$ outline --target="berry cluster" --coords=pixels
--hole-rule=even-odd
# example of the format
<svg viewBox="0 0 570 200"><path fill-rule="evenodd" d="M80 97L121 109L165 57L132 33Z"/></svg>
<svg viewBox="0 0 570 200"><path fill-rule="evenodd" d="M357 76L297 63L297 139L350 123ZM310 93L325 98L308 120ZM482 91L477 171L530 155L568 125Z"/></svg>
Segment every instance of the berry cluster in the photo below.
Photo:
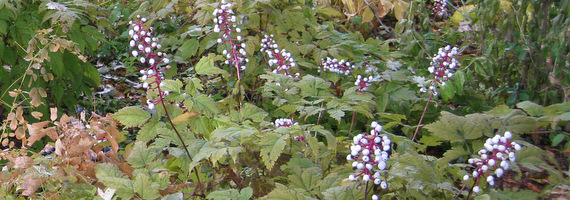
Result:
<svg viewBox="0 0 570 200"><path fill-rule="evenodd" d="M158 100L147 100L147 103L150 109L153 109L155 104L162 101L164 97L168 95L170 91L164 91L160 88L164 86L164 78L163 71L171 68L167 64L171 61L166 57L166 53L160 52L155 53L155 49L160 49L161 45L157 43L158 39L153 36L153 27L147 27L143 24L147 22L147 19L137 14L137 21L130 21L131 28L128 33L131 38L130 43L130 47L135 49L130 53L135 57L140 57L140 62L144 64L147 63L151 66L149 69L140 71L143 76L140 78L144 81L143 88L148 89L157 89L159 94ZM148 79L151 82L147 82Z"/></svg>
<svg viewBox="0 0 570 200"><path fill-rule="evenodd" d="M481 177L484 177L489 185L493 186L495 178L491 173L494 172L496 178L500 178L504 174L505 170L509 169L510 163L508 162L516 162L515 151L520 151L521 146L515 142L508 141L512 138L512 133L508 131L505 131L504 136L496 135L492 138L487 139L484 145L484 148L479 151L480 158L472 158L468 160L469 164L476 166L476 170L472 172L472 177L476 178L475 185L473 191L477 194L480 190L478 184ZM462 178L466 181L470 179L471 175L466 175Z"/></svg>
<svg viewBox="0 0 570 200"><path fill-rule="evenodd" d="M362 77L360 74L359 76L358 74L357 79L355 82L355 86L359 86L358 93L364 93L370 86L372 81L373 82L379 81L380 77L379 75L375 77L371 76L367 77Z"/></svg>
<svg viewBox="0 0 570 200"><path fill-rule="evenodd" d="M339 61L338 59L334 58L335 59L328 57L325 59L327 60L323 59L322 60L321 66L318 71L319 73L322 71L327 71L327 70L335 73L347 75L350 75L352 69L356 68L353 64L352 66L351 63L343 59Z"/></svg>
<svg viewBox="0 0 570 200"><path fill-rule="evenodd" d="M440 17L447 17L447 7L446 9L447 4L447 0L434 0L434 3L432 9L434 14Z"/></svg>
<svg viewBox="0 0 570 200"><path fill-rule="evenodd" d="M301 75L298 73L294 74L290 74L287 70L291 69L291 67L295 67L296 65L291 53L286 51L285 49L279 49L279 45L278 45L273 38L275 35L265 35L261 42L261 47L262 47L260 51L268 54L269 60L268 62L269 66L277 65L277 68L272 72L277 74L283 71L285 75L293 77L298 77Z"/></svg>
<svg viewBox="0 0 570 200"><path fill-rule="evenodd" d="M353 139L353 144L350 148L352 152L347 157L347 161L353 161L352 165L353 169L362 170L358 175L349 175L349 180L354 181L361 176L363 181L367 182L371 180L374 184L379 185L382 189L386 189L387 185L386 181L381 180L381 171L386 170L386 162L389 156L389 153L391 141L386 135L379 135L382 130L382 126L377 122L375 121L370 124L372 128L370 135L360 134L356 135Z"/></svg>
<svg viewBox="0 0 570 200"><path fill-rule="evenodd" d="M438 49L438 53L434 55L428 69L430 73L434 74L435 78L433 84L429 88L429 90L424 87L422 87L420 91L423 92L432 91L436 94L434 85L437 84L443 86L447 83L445 81L452 77L455 69L460 66L459 62L455 57L458 53L458 48L448 45L445 47Z"/></svg>
<svg viewBox="0 0 570 200"><path fill-rule="evenodd" d="M298 122L294 122L292 119L284 118L278 118L280 119L276 119L275 122L271 122L271 124L278 128L279 127L290 127L294 125L298 125Z"/></svg>
<svg viewBox="0 0 570 200"><path fill-rule="evenodd" d="M241 42L244 38L240 35L234 37L230 35L233 32L240 33L241 29L235 24L237 20L233 10L231 8L232 4L222 0L218 6L214 11L213 14L216 17L213 19L214 25L214 32L218 33L221 32L223 33L221 37L217 39L217 42L221 44L229 44L230 48L229 50L223 50L223 54L227 57L227 59L224 64L233 65L237 72L238 78L240 78L240 72L246 69L245 63L249 62L250 59L243 57L247 55L245 48L246 48L246 43Z"/></svg>

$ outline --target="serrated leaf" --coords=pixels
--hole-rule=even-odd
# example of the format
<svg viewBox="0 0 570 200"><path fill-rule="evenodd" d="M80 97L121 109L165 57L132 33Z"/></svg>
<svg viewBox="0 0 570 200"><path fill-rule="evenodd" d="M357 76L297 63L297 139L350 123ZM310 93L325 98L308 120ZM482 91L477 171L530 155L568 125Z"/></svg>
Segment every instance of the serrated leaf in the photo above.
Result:
<svg viewBox="0 0 570 200"><path fill-rule="evenodd" d="M268 116L268 113L266 112L262 109L252 104L246 103L245 103L240 111L240 115L242 118L243 119L250 119L255 122L260 122L264 120L264 118Z"/></svg>
<svg viewBox="0 0 570 200"><path fill-rule="evenodd" d="M476 139L482 137L485 132L488 132L488 126L483 126L483 124L477 123L477 120L484 120L476 118L482 118L486 117L482 114L475 115L471 115L471 118L475 118L475 120L466 117L458 116L448 112L443 111L440 120L425 126L434 136L444 139L451 141L449 142L458 143L463 142L467 139Z"/></svg>
<svg viewBox="0 0 570 200"><path fill-rule="evenodd" d="M237 189L223 189L225 190L220 190L211 192L211 193L206 196L206 199L219 200L237 199L239 193Z"/></svg>
<svg viewBox="0 0 570 200"><path fill-rule="evenodd" d="M466 156L470 154L470 153L460 146L453 146L452 148L448 150L444 153L442 158L440 158L437 162L438 167L445 167L449 162L458 158L462 156Z"/></svg>
<svg viewBox="0 0 570 200"><path fill-rule="evenodd" d="M136 176L134 190L138 195L138 197L142 198L143 199L156 199L162 196L159 193L159 184L157 183L152 182L152 181L148 175L141 173Z"/></svg>
<svg viewBox="0 0 570 200"><path fill-rule="evenodd" d="M183 58L186 59L188 59L195 55L198 49L199 44L198 40L194 39L191 39L186 41L179 47L177 54Z"/></svg>
<svg viewBox="0 0 570 200"><path fill-rule="evenodd" d="M151 119L140 129L137 135L137 141L140 141L144 143L148 142L155 138L158 134L157 130L165 127L165 124L155 119Z"/></svg>
<svg viewBox="0 0 570 200"><path fill-rule="evenodd" d="M193 105L192 109L193 108L196 112L204 114L208 116L213 116L221 112L219 107L218 107L216 102L214 102L211 98L204 95L199 95L192 99Z"/></svg>
<svg viewBox="0 0 570 200"><path fill-rule="evenodd" d="M137 141L134 145L134 146L129 156L126 160L132 167L137 168L141 168L152 162L157 156L159 152L156 148L154 148L146 147L145 143L141 142L142 141Z"/></svg>
<svg viewBox="0 0 570 200"><path fill-rule="evenodd" d="M324 197L324 199L331 200L342 200L359 199L363 199L364 197L363 190L356 189L355 184L352 184L348 186L342 186L334 187L326 189L323 193Z"/></svg>
<svg viewBox="0 0 570 200"><path fill-rule="evenodd" d="M223 70L216 66L215 65L215 61L221 60L215 55L217 54L210 53L207 57L202 57L198 63L196 65L195 70L197 74L202 75L210 75L221 74L225 77L227 77L228 73L227 71Z"/></svg>
<svg viewBox="0 0 570 200"><path fill-rule="evenodd" d="M266 196L260 199L282 200L310 200L315 199L310 197L309 197L295 190L289 188L279 183L275 183L276 188L273 190Z"/></svg>
<svg viewBox="0 0 570 200"><path fill-rule="evenodd" d="M275 164L276 161L282 152L286 144L287 135L282 135L282 136L275 134L269 134L264 136L261 140L259 144L263 146L260 153L263 161L268 170L271 170Z"/></svg>
<svg viewBox="0 0 570 200"><path fill-rule="evenodd" d="M292 169L292 174L288 176L289 183L289 187L292 188L296 188L301 189L309 193L313 193L313 191L318 185L321 180L321 170L317 167L303 169L299 167L297 167Z"/></svg>
<svg viewBox="0 0 570 200"><path fill-rule="evenodd" d="M341 119L345 116L345 112L342 110L337 109L333 109L331 110L327 110L327 112L330 116L332 118L336 120L340 123Z"/></svg>
<svg viewBox="0 0 570 200"><path fill-rule="evenodd" d="M210 138L212 142L219 142L225 140L230 141L235 140L239 140L240 142L243 140L247 140L250 136L255 134L257 131L249 127L238 127L232 126L234 127L220 127L213 131Z"/></svg>
<svg viewBox="0 0 570 200"><path fill-rule="evenodd" d="M139 126L145 123L151 117L150 113L149 113L141 108L140 107L130 106L131 107L126 107L121 109L110 117L114 118L123 124L128 128L131 127Z"/></svg>
<svg viewBox="0 0 570 200"><path fill-rule="evenodd" d="M131 199L134 195L134 182L126 178L117 166L111 163L101 163L94 167L96 175L99 181L105 185L106 187L111 188L116 190L116 195L124 199Z"/></svg>
<svg viewBox="0 0 570 200"><path fill-rule="evenodd" d="M191 169L198 165L200 161L204 160L205 158L209 158L212 164L216 165L219 159L220 160L227 152L227 148L224 148L210 147L211 143L206 143L203 148L200 149L199 153L193 156L193 159L191 163L190 162L190 167Z"/></svg>

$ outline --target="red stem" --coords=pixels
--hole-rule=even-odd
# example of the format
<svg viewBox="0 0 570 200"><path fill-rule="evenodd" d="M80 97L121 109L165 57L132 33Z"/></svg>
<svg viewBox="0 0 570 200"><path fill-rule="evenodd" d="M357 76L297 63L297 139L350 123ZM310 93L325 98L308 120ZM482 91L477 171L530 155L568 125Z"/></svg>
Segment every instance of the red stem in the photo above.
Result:
<svg viewBox="0 0 570 200"><path fill-rule="evenodd" d="M434 91L432 90L434 89L430 90L430 94L427 102L423 112L422 114L419 122L413 136L412 141L414 141L417 134L419 132L420 126L422 122L428 107L431 100L433 96Z"/></svg>

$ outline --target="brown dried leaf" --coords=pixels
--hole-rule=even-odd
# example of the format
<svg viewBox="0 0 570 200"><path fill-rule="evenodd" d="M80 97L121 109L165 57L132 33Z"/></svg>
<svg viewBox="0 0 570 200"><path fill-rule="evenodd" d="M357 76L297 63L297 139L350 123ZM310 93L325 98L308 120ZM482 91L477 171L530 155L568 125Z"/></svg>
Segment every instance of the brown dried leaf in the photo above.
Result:
<svg viewBox="0 0 570 200"><path fill-rule="evenodd" d="M25 121L23 117L23 111L22 107L17 107L16 112L16 117L20 123L24 123Z"/></svg>
<svg viewBox="0 0 570 200"><path fill-rule="evenodd" d="M55 140L59 138L58 135L57 131L55 127L49 127L45 129L44 128L44 133L48 135L51 138L49 139Z"/></svg>
<svg viewBox="0 0 570 200"><path fill-rule="evenodd" d="M59 138L55 143L55 154L59 156L63 156L62 155L65 150L65 148L61 140Z"/></svg>
<svg viewBox="0 0 570 200"><path fill-rule="evenodd" d="M15 132L15 135L18 140L20 140L26 136L25 133L25 129L22 127L18 127Z"/></svg>
<svg viewBox="0 0 570 200"><path fill-rule="evenodd" d="M24 191L22 193L23 196L33 196L38 188L39 188L42 182L42 181L41 177L35 177L32 175L28 175L21 184L21 187Z"/></svg>
<svg viewBox="0 0 570 200"><path fill-rule="evenodd" d="M2 146L8 146L9 142L8 138L4 138L1 143L2 143Z"/></svg>
<svg viewBox="0 0 570 200"><path fill-rule="evenodd" d="M14 161L14 168L19 168L26 169L34 165L34 162L32 158L27 156L19 156L21 157L17 157Z"/></svg>
<svg viewBox="0 0 570 200"><path fill-rule="evenodd" d="M31 114L33 117L39 120L43 117L43 113L37 111L33 111Z"/></svg>
<svg viewBox="0 0 570 200"><path fill-rule="evenodd" d="M53 107L55 108L50 108L50 120L53 121L57 120L57 107Z"/></svg>
<svg viewBox="0 0 570 200"><path fill-rule="evenodd" d="M29 136L27 145L29 146L33 145L33 143L42 138L46 135L46 131L45 133L44 128L45 127L51 122L49 121L42 121L44 122L39 122L27 125L29 131L30 137Z"/></svg>

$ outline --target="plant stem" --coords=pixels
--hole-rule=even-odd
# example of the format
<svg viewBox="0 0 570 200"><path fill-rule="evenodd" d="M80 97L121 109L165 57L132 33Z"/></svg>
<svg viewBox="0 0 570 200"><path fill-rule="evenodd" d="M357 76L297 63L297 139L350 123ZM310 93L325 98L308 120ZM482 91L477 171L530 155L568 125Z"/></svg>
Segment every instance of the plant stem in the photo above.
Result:
<svg viewBox="0 0 570 200"><path fill-rule="evenodd" d="M161 101L161 103L165 113L165 115L171 125L177 136L180 140L182 145L183 145L184 149L188 156L190 160L191 162L192 160L192 156L191 156L187 146L184 141L181 135L175 126L175 125L172 121L170 116L166 108L164 101ZM200 186L202 185L200 180L199 175L196 169L196 167L194 167L193 172L194 170L198 183L199 187ZM159 91L159 95L163 93ZM160 88L159 89L160 91Z"/></svg>
<svg viewBox="0 0 570 200"><path fill-rule="evenodd" d="M353 111L352 120L351 119L351 124L347 137L350 138L350 135L352 131L355 119L356 113L356 111Z"/></svg>
<svg viewBox="0 0 570 200"><path fill-rule="evenodd" d="M428 107L431 100L432 100L433 94L434 93L433 88L431 91L430 89L430 94L427 102L425 107L418 124L416 129L412 138L412 141L414 141L417 134L419 132L420 126L422 122Z"/></svg>

